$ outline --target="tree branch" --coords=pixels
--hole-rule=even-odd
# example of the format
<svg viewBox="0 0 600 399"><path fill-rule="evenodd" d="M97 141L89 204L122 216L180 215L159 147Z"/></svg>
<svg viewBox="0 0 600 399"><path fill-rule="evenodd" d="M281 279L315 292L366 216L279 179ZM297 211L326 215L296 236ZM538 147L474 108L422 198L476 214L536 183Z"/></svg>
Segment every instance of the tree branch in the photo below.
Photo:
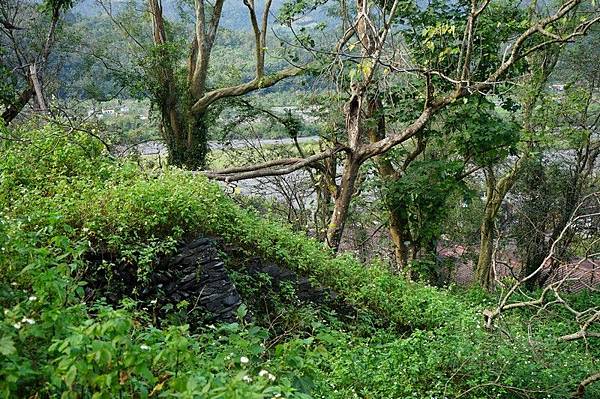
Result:
<svg viewBox="0 0 600 399"><path fill-rule="evenodd" d="M586 388L591 384L595 382L600 381L600 372L591 375L580 382L578 387L576 391L573 395L573 397L577 398L581 398L584 396Z"/></svg>
<svg viewBox="0 0 600 399"><path fill-rule="evenodd" d="M223 98L240 96L255 90L272 86L284 79L296 76L304 72L304 69L292 67L280 71L271 75L265 76L259 79L256 78L249 82L235 86L216 89L205 94L192 106L192 112L197 113L202 113L213 103L218 100Z"/></svg>
<svg viewBox="0 0 600 399"><path fill-rule="evenodd" d="M290 158L272 161L256 165L252 165L240 167L236 167L218 171L205 171L204 174L208 177L215 180L229 182L269 176L275 176L288 174L305 167L309 166L314 163L332 156L341 151L345 151L347 147L341 146L336 146L320 153L304 158Z"/></svg>

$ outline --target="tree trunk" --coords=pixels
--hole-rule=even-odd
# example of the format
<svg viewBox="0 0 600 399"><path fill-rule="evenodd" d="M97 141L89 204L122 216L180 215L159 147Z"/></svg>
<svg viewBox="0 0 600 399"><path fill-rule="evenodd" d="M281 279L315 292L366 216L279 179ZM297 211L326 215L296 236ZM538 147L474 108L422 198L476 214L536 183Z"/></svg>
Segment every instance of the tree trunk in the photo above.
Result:
<svg viewBox="0 0 600 399"><path fill-rule="evenodd" d="M409 251L406 242L410 240L410 233L407 228L408 224L404 204L391 203L387 201L389 223L388 228L394 249L395 264L400 271L408 265L409 255ZM370 143L375 143L384 138L386 134L386 124L385 115L383 111L383 105L379 99L370 99L366 117L377 121L368 131L368 135ZM377 156L375 160L378 173L382 181L386 184L399 178L398 174L394 168L393 164L384 156Z"/></svg>
<svg viewBox="0 0 600 399"><path fill-rule="evenodd" d="M342 176L334 206L333 213L327 231L327 243L336 253L339 248L351 200L353 194L361 163L359 158L358 160L354 154L348 154L344 167Z"/></svg>
<svg viewBox="0 0 600 399"><path fill-rule="evenodd" d="M399 271L406 268L410 259L410 251L409 246L412 242L412 236L409 229L409 224L407 210L405 204L392 201L387 201L389 223L388 230L393 244L395 261ZM380 100L376 99L369 102L368 117L377 119L377 126L368 130L368 135L370 143L375 143L385 138L386 132L386 122L382 104ZM377 156L376 161L377 171L381 179L386 183L397 181L400 177L400 173L396 171L391 161L384 156ZM413 159L421 152L423 147L419 144L413 155L409 157ZM404 168L410 163L407 158ZM413 259L415 255L413 252Z"/></svg>
<svg viewBox="0 0 600 399"><path fill-rule="evenodd" d="M389 228L390 236L394 246L395 261L399 270L405 269L409 261L409 250L406 243L411 241L409 232L407 228L408 220L406 219L404 209L394 208L396 209L389 209Z"/></svg>
<svg viewBox="0 0 600 399"><path fill-rule="evenodd" d="M29 102L36 92L39 106L42 111L46 111L46 105L43 99L42 88L39 82L38 75L43 73L44 66L48 61L56 30L61 14L61 7L65 7L62 3L58 2L53 5L51 17L50 26L42 49L39 55L39 63L32 62L26 74L27 80L27 85L16 100L5 109L1 116L5 123L9 124L13 121Z"/></svg>
<svg viewBox="0 0 600 399"><path fill-rule="evenodd" d="M481 238L479 259L476 268L476 276L481 286L489 291L493 286L493 280L492 259L494 244L494 229L495 221L501 206L509 190L513 187L518 175L524 166L530 154L529 149L516 162L512 168L501 179L497 180L492 166L486 167L486 203L484 217L481 226Z"/></svg>
<svg viewBox="0 0 600 399"><path fill-rule="evenodd" d="M315 223L316 235L320 241L327 241L327 231L329 222L331 218L331 213L330 211L333 200L336 194L336 189L335 180L337 165L337 157L335 157L325 159L323 163L323 169L316 183L317 204L317 208L315 212Z"/></svg>
<svg viewBox="0 0 600 399"><path fill-rule="evenodd" d="M168 152L168 161L170 165L195 170L199 170L205 168L205 161L208 148L207 141L207 129L204 115L183 114L175 109L167 109L162 112L160 128L162 136L167 146Z"/></svg>
<svg viewBox="0 0 600 399"><path fill-rule="evenodd" d="M326 240L327 224L329 217L329 209L331 205L332 200L332 196L326 188L320 187L316 191L317 197L317 208L315 212L315 216L314 220L315 226L316 236L319 240L324 241Z"/></svg>
<svg viewBox="0 0 600 399"><path fill-rule="evenodd" d="M7 125L11 123L22 111L35 95L37 100L40 111L46 112L47 108L44 100L42 88L38 78L38 73L34 63L30 67L28 75L27 86L15 101L6 108L2 114L2 118Z"/></svg>
<svg viewBox="0 0 600 399"><path fill-rule="evenodd" d="M30 79L32 83L34 91L36 95L36 100L38 105L39 111L43 112L47 112L47 108L45 100L43 93L43 88L41 83L38 77L38 73L37 68L35 63L30 65L29 72Z"/></svg>
<svg viewBox="0 0 600 399"><path fill-rule="evenodd" d="M532 234L531 241L528 246L527 251L522 263L520 274L520 278L524 278L528 276L533 272L538 269L540 265L544 260L550 248L550 244L546 241L545 226L536 226L535 230ZM525 285L527 289L533 289L538 282L542 282L542 286L546 276L543 276L539 273L532 278L528 279Z"/></svg>
<svg viewBox="0 0 600 399"><path fill-rule="evenodd" d="M480 249L478 261L476 267L476 278L480 286L487 290L492 290L495 277L493 273L492 262L494 243L494 234L495 220L507 190L503 192L499 188L499 186L505 187L504 182L510 174L506 176L497 183L492 167L488 167L486 171L486 196L485 213L480 228Z"/></svg>
<svg viewBox="0 0 600 399"><path fill-rule="evenodd" d="M484 220L481 226L481 236L479 257L476 269L476 277L481 287L489 291L492 289L495 276L493 272L492 262L494 241L494 222L496 214L491 207L494 205L486 204L486 209ZM491 206L487 209L487 205Z"/></svg>
<svg viewBox="0 0 600 399"><path fill-rule="evenodd" d="M30 83L21 93L16 101L11 104L6 108L2 114L2 118L7 125L11 123L19 114L22 110L29 102L34 95L34 91L33 87Z"/></svg>

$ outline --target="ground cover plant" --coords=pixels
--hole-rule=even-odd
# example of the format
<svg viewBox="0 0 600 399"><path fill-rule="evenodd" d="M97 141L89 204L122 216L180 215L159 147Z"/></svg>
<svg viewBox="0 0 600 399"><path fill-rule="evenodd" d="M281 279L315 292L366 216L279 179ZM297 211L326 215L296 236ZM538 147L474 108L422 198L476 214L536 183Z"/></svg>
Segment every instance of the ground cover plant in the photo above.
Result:
<svg viewBox="0 0 600 399"><path fill-rule="evenodd" d="M220 188L201 175L176 169L142 169L135 163L111 158L95 138L49 125L41 128L3 129L2 156L0 163L0 299L3 309L0 319L0 392L3 397L113 398L120 397L273 398L322 398L569 397L583 379L597 371L598 346L594 340L562 342L556 338L579 329L560 306L537 309L522 308L502 315L496 329L486 329L482 311L495 305L496 296L476 289L438 288L410 281L391 272L381 261L365 265L349 255L335 256L319 242L286 226L239 207ZM296 322L284 332L262 322L260 316L249 322L242 306L236 323L209 325L191 331L185 320L156 327L148 308L159 304L137 302L135 292L115 305L100 299L85 301L90 252L116 253L120 261L112 267L132 267L142 288L159 257L173 252L178 242L200 234L211 235L239 248L240 253L276 261L333 290L357 311L353 318L343 317L325 306L300 305L288 298L293 292L271 292L278 311ZM600 298L593 292L572 296L576 307L599 306ZM249 295L262 283L254 278L239 278L240 291ZM592 384L585 391L586 398L598 397L600 390ZM251 313L262 312L247 298Z"/></svg>
<svg viewBox="0 0 600 399"><path fill-rule="evenodd" d="M346 2L339 0L0 0L0 398L382 398L600 398L600 67L600 4L595 0L395 0Z"/></svg>

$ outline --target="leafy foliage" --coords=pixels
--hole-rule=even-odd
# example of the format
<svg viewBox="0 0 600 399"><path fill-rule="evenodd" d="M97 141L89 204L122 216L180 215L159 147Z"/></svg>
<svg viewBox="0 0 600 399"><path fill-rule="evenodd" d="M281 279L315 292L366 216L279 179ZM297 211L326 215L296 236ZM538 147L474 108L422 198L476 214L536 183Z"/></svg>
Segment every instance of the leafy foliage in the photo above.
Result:
<svg viewBox="0 0 600 399"><path fill-rule="evenodd" d="M451 139L457 150L466 160L471 160L475 165L486 166L492 165L504 160L507 156L516 154L518 141L520 137L520 128L516 123L502 119L494 109L494 104L484 99L476 98L465 102L463 106L457 107L451 111L446 123Z"/></svg>
<svg viewBox="0 0 600 399"><path fill-rule="evenodd" d="M0 217L0 301L5 311L0 316L0 389L4 397L25 397L106 398L115 396L237 398L457 397L567 397L575 381L593 370L597 347L558 343L552 337L575 328L568 322L556 322L550 314L511 313L503 322L505 333L488 332L483 328L479 311L491 301L484 293L442 290L410 282L389 272L383 264L364 265L350 256L333 257L318 242L240 208L204 177L175 169L145 171L128 162L120 163L105 156L96 140L50 126L37 130L2 132L21 141L2 142L4 157L0 163L1 212ZM173 248L158 242L174 242L198 233L214 235L252 255L275 260L330 287L358 310L357 329L329 313L298 311L291 290L285 291L277 309L287 309L296 326L284 336L273 336L274 331L244 321L245 310L240 309L238 323L209 326L195 335L178 323L157 328L143 306L127 299L117 308L102 302L86 302L85 287L86 252L103 248L119 254L149 274L158 255ZM596 294L581 301L598 303ZM522 320L533 320L529 332ZM590 397L599 393L590 386Z"/></svg>
<svg viewBox="0 0 600 399"><path fill-rule="evenodd" d="M441 235L442 222L446 219L449 199L455 194L462 191L466 195L465 184L457 178L463 167L462 162L430 159L413 162L402 177L390 184L388 195L392 208L397 206L404 205L413 235L413 240L423 246L427 246Z"/></svg>

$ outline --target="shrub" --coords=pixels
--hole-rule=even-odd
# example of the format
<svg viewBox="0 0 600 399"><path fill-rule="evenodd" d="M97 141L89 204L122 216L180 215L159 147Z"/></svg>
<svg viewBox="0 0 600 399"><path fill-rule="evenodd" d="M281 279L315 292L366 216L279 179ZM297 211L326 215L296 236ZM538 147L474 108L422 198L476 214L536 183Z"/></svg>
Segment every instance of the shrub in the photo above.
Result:
<svg viewBox="0 0 600 399"><path fill-rule="evenodd" d="M81 134L66 134L52 125L39 130L9 133L23 140L1 143L4 156L0 162L0 300L4 309L0 318L0 393L5 397L118 397L297 398L316 397L327 398L490 397L567 397L577 382L593 371L598 349L596 342L563 344L553 338L578 327L561 320L558 310L543 315L525 309L503 317L501 332L484 331L480 312L493 299L480 292L450 291L410 282L390 273L384 265L375 262L366 266L347 254L335 257L318 242L235 205L217 186L201 175L177 170L143 170L134 164L110 159L95 140ZM85 303L85 254L94 251L109 252L121 258L123 267L135 267L142 282L161 255L172 252L179 241L201 234L217 236L252 255L274 260L331 288L358 309L360 321L373 336L356 335L333 316L323 321L319 312L307 312L294 319L306 324L301 336L296 332L275 337L259 326L240 324L209 326L199 334L191 334L185 325L166 325L162 330L155 327L141 305L126 301L116 308L101 302ZM367 325L375 318L386 323L388 330ZM590 293L579 301L598 304L598 296ZM591 386L590 398L600 393Z"/></svg>

